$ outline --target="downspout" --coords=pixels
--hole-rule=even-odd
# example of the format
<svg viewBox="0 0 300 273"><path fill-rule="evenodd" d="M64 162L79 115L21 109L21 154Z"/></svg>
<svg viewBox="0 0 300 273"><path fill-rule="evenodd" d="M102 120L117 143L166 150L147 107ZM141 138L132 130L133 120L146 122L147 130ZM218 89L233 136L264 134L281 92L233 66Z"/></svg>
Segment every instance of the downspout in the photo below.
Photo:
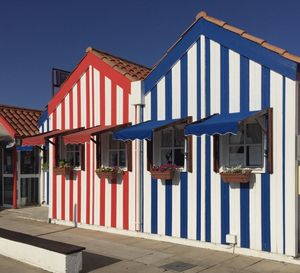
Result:
<svg viewBox="0 0 300 273"><path fill-rule="evenodd" d="M12 149L12 159L13 177L13 208L16 209L17 207L17 158L18 158L17 154L16 145L14 145Z"/></svg>

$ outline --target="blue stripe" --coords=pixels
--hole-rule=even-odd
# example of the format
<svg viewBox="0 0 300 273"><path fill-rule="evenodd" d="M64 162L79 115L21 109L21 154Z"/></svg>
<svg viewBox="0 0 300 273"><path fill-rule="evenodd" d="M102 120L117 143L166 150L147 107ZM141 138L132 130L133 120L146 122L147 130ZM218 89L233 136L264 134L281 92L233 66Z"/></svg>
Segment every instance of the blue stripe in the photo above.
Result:
<svg viewBox="0 0 300 273"><path fill-rule="evenodd" d="M180 206L180 237L183 238L187 238L187 227L188 229L187 222L187 216L188 218L187 210L188 206L187 201L187 173L185 172L181 172L180 175L180 201L181 199Z"/></svg>
<svg viewBox="0 0 300 273"><path fill-rule="evenodd" d="M283 126L282 130L283 134L282 145L282 159L283 157L282 164L282 174L283 200L283 254L285 254L286 237L285 236L285 196L285 137L286 139L285 132L285 127L286 123L285 119L286 107L285 102L286 104L286 80L284 76L283 78L283 90L282 113Z"/></svg>
<svg viewBox="0 0 300 273"><path fill-rule="evenodd" d="M165 193L166 195L166 206L165 223L165 234L171 236L172 236L172 180L166 180L164 185L166 189Z"/></svg>
<svg viewBox="0 0 300 273"><path fill-rule="evenodd" d="M211 149L210 136L205 136L206 141L205 144L205 152L206 156L205 161L206 168L205 179L205 241L210 242L211 240L211 179L210 175L211 169L211 161L210 163L211 155ZM210 40L207 38L205 38L205 89L206 87L205 94L206 116L210 116Z"/></svg>
<svg viewBox="0 0 300 273"><path fill-rule="evenodd" d="M273 70L291 79L296 80L297 72L297 63L287 59L274 52L267 49L258 44L244 38L232 32L218 26L205 20L200 20L190 28L182 38L158 65L148 76L145 80L145 91L148 92L169 69L179 60L192 44L198 39L201 34L225 46L254 61L272 69Z"/></svg>
<svg viewBox="0 0 300 273"><path fill-rule="evenodd" d="M196 215L197 219L196 220L196 239L199 240L201 239L201 138L198 137L197 140L197 168L196 166L197 172L197 191L196 210L197 208ZM201 43L199 39L197 42L197 119L199 120L201 117L201 77L200 79L201 71L201 64L200 59Z"/></svg>
<svg viewBox="0 0 300 273"><path fill-rule="evenodd" d="M250 248L250 223L249 188L249 183L245 184L240 184L240 221L241 243L241 247L246 248ZM249 59L243 56L240 56L240 112L249 112Z"/></svg>
<svg viewBox="0 0 300 273"><path fill-rule="evenodd" d="M181 117L186 117L187 115L187 76L187 54L183 54L185 55L181 58L181 63L180 61L181 67L181 95L180 93L181 99Z"/></svg>
<svg viewBox="0 0 300 273"><path fill-rule="evenodd" d="M158 212L157 209L158 208L157 203L157 185L158 181L155 179L151 178L151 233L157 234L157 216Z"/></svg>
<svg viewBox="0 0 300 273"><path fill-rule="evenodd" d="M38 127L39 127L43 126L44 122L48 119L48 111L46 110L44 111L43 111L40 117L40 119L39 117L37 124L38 122Z"/></svg>
<svg viewBox="0 0 300 273"><path fill-rule="evenodd" d="M262 232L262 250L267 251L271 251L270 232L270 175L266 170L266 173L262 174L261 179L262 177L261 186L261 208L262 216L261 214ZM270 103L270 71L267 67L262 67L262 109L269 107ZM266 166L267 171L268 166Z"/></svg>
<svg viewBox="0 0 300 273"><path fill-rule="evenodd" d="M229 113L229 50L223 46L221 46L221 113L224 114ZM226 245L226 234L229 234L230 223L229 218L230 213L229 206L229 184L221 181L221 243Z"/></svg>
<svg viewBox="0 0 300 273"><path fill-rule="evenodd" d="M158 209L157 201L158 203L157 196L157 183L158 183L156 179L151 178L151 233L153 233L157 234L157 214L158 216L157 207ZM157 86L153 87L151 94L151 120L157 120Z"/></svg>
<svg viewBox="0 0 300 273"><path fill-rule="evenodd" d="M165 217L165 234L171 236L172 236L172 180L168 181L169 180L165 181L165 189L166 187L165 196L165 202L166 202L165 206L166 210ZM165 81L165 89L166 87L165 94L165 104L166 118L168 119L172 119L172 74L171 70L166 74Z"/></svg>
<svg viewBox="0 0 300 273"><path fill-rule="evenodd" d="M141 229L143 233L144 231L144 193L145 195L144 186L144 153L142 152L140 160L141 160L140 169L141 187L142 196L141 201L141 214L142 224ZM141 119L140 119L143 123L144 119L144 107L142 107L141 112ZM141 141L141 151L143 151L144 151L144 141Z"/></svg>

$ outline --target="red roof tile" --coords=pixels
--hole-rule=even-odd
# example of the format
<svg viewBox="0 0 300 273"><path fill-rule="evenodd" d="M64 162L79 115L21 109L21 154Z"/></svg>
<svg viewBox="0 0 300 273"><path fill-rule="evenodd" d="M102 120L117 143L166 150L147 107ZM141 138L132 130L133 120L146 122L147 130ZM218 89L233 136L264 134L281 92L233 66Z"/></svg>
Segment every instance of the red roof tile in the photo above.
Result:
<svg viewBox="0 0 300 273"><path fill-rule="evenodd" d="M16 132L16 135L20 137L28 136L32 136L39 133L38 124L38 120L42 113L40 110L23 108L12 106L4 105L0 105L0 114L11 126Z"/></svg>
<svg viewBox="0 0 300 273"><path fill-rule="evenodd" d="M127 60L110 54L100 50L89 47L86 50L86 52L91 52L101 59L103 61L129 79L133 81L142 80L149 74L150 70L150 69L144 66Z"/></svg>

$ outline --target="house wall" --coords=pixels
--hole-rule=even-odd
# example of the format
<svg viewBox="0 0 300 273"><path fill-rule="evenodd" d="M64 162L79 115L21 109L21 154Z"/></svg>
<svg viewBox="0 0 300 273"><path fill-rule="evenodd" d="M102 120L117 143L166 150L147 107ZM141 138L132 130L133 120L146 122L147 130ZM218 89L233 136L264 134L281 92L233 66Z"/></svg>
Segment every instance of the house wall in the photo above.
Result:
<svg viewBox="0 0 300 273"><path fill-rule="evenodd" d="M50 218L59 220L72 221L76 221L82 224L87 224L133 230L135 229L135 179L134 172L125 172L123 179L119 178L116 184L102 178L100 179L95 175L96 161L96 145L91 141L85 144L85 170L75 171L69 176L58 176L53 173L53 168L55 153L53 145L49 144L50 154L50 191L52 194L50 200L49 212ZM83 127L87 128L99 125L114 125L126 123L130 121L134 123L135 111L133 108L129 111L129 107L132 99L129 80L124 78L122 82L110 75L107 71L98 69L91 65L89 65L69 91L62 101L56 107L49 117L49 129L69 129ZM135 156L133 152L133 166Z"/></svg>
<svg viewBox="0 0 300 273"><path fill-rule="evenodd" d="M250 184L229 184L221 182L220 175L213 172L213 153L212 136L193 137L193 173L183 172L171 183L165 183L151 178L150 173L144 170L143 179L143 232L209 242L216 244L226 244L226 234L237 234L237 247L246 248L297 256L296 203L295 151L296 121L296 82L279 74L264 66L202 35L186 52L156 84L151 90L145 90L144 121L192 116L194 121L216 113L248 112L273 107L274 115L274 132L273 136L274 150L274 173L263 172L255 174ZM145 148L143 161L147 163L147 152Z"/></svg>

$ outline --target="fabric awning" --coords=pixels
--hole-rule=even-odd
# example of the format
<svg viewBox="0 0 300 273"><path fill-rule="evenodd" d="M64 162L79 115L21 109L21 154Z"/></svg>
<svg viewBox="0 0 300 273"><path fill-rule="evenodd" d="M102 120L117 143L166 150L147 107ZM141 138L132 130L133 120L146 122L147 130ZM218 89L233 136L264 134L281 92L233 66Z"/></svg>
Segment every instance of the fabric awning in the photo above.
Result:
<svg viewBox="0 0 300 273"><path fill-rule="evenodd" d="M148 121L134 125L130 127L115 132L113 138L118 140L122 140L125 141L138 139L141 140L146 139L151 140L153 136L153 132L160 129L165 128L165 127L175 125L180 122L186 121L188 119L167 119L169 120L149 121Z"/></svg>
<svg viewBox="0 0 300 273"><path fill-rule="evenodd" d="M22 141L22 146L40 146L45 145L45 140L51 138L56 137L60 135L65 135L71 133L76 132L83 129L84 128L76 128L78 129L74 129L54 130L47 132L35 135L35 136L23 138Z"/></svg>
<svg viewBox="0 0 300 273"><path fill-rule="evenodd" d="M209 135L213 135L217 134L222 135L230 133L233 134L237 134L239 123L249 118L253 118L262 112L257 111L242 113L218 114L212 115L212 116L202 120L197 121L185 127L185 135L193 135L200 136L204 134Z"/></svg>
<svg viewBox="0 0 300 273"><path fill-rule="evenodd" d="M127 124L117 125L101 125L89 128L75 133L69 134L63 137L64 143L65 144L81 144L90 141L91 137L98 134L116 130L122 128L126 127L130 124L128 122Z"/></svg>

